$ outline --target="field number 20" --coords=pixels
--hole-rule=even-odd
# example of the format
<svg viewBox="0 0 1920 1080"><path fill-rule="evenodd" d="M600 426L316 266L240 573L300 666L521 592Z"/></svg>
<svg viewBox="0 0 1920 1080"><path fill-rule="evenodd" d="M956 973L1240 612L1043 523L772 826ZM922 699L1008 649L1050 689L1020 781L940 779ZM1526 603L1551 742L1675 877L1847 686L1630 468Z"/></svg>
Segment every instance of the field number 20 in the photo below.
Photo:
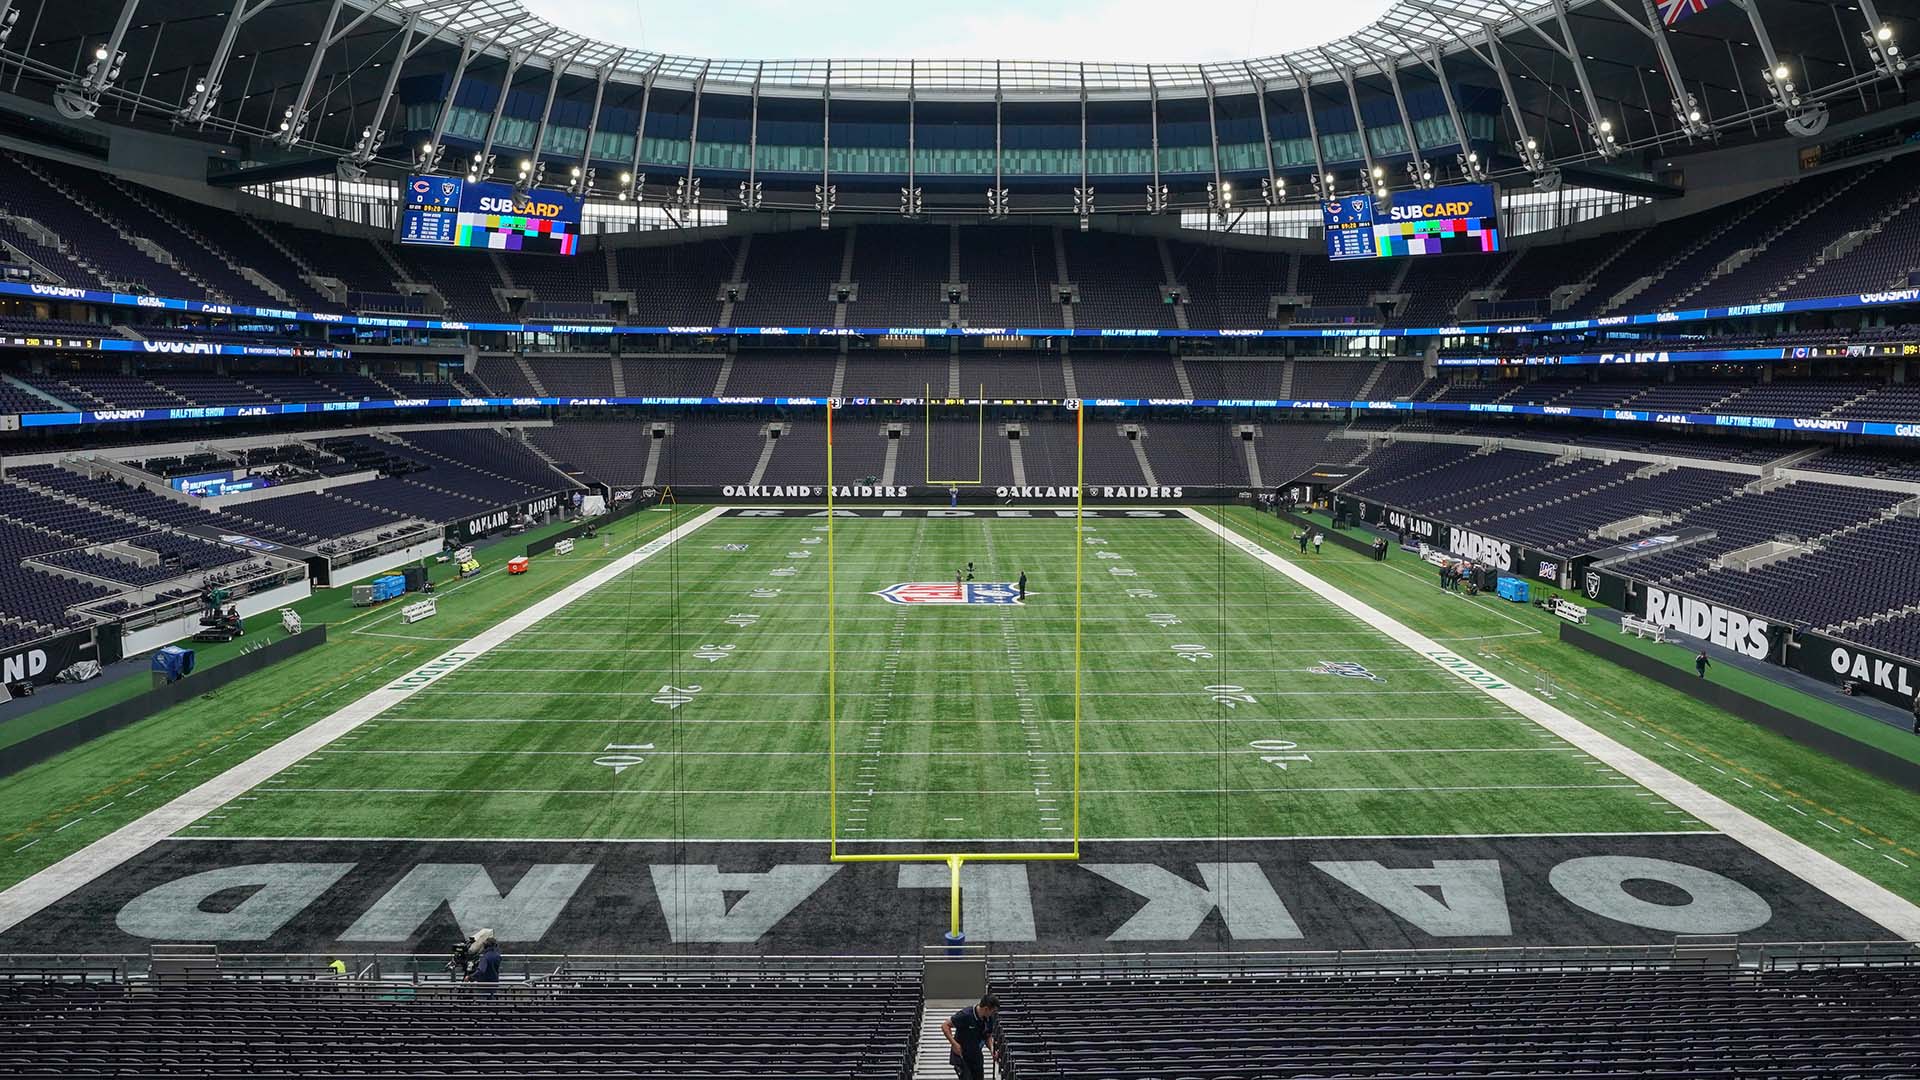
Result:
<svg viewBox="0 0 1920 1080"><path fill-rule="evenodd" d="M1211 700L1230 709L1236 708L1238 704L1256 704L1258 700L1241 686L1229 684L1219 684L1203 687L1204 691L1211 695Z"/></svg>

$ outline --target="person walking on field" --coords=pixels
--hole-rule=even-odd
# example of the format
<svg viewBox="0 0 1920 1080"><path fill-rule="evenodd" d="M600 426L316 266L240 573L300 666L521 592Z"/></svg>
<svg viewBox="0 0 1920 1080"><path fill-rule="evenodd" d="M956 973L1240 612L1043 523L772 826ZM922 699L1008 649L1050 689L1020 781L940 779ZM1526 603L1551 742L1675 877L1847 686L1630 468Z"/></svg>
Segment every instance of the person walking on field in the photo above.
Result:
<svg viewBox="0 0 1920 1080"><path fill-rule="evenodd" d="M1309 534L1305 529L1297 532L1295 537L1301 554L1307 553L1310 538Z"/></svg>
<svg viewBox="0 0 1920 1080"><path fill-rule="evenodd" d="M1706 651L1703 649L1697 653L1694 659L1694 665L1696 668L1697 676L1703 678L1707 670L1710 666L1711 662Z"/></svg>
<svg viewBox="0 0 1920 1080"><path fill-rule="evenodd" d="M1324 541L1324 534L1320 532L1315 532L1312 539L1313 548L1316 555L1320 555L1322 545Z"/></svg>
<svg viewBox="0 0 1920 1080"><path fill-rule="evenodd" d="M1023 602L1026 594L1027 576L1023 570L1019 575L1016 587L1018 600Z"/></svg>

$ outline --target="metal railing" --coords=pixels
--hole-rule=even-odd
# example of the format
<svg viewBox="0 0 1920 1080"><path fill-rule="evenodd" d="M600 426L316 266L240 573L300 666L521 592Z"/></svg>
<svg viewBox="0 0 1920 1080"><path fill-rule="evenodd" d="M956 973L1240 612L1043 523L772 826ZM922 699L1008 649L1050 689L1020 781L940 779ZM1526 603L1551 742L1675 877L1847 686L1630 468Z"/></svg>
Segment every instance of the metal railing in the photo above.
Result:
<svg viewBox="0 0 1920 1080"><path fill-rule="evenodd" d="M1565 971L1645 971L1716 966L1763 972L1874 965L1920 966L1920 941L1742 942L1681 939L1670 943L1615 946L1539 946L1381 950L1089 953L1002 953L978 946L961 946L959 956L986 961L991 984L1080 980L1293 977L1309 974L1421 974ZM927 961L956 958L952 946L929 946L922 955L669 954L507 953L501 968L503 981L526 983L590 981L702 984L920 979ZM233 979L329 979L344 982L452 983L448 953L340 953L227 953L218 955L220 976ZM156 959L146 954L90 953L0 953L0 981L50 978L99 981L147 978L152 974ZM333 962L340 961L352 977L334 975Z"/></svg>
<svg viewBox="0 0 1920 1080"><path fill-rule="evenodd" d="M1681 942L1622 946L1537 946L1443 949L1299 951L1293 952L1090 953L1040 955L1002 954L989 959L989 977L994 981L1032 982L1104 978L1152 979L1290 977L1316 973L1361 974L1475 973L1533 971L1627 971L1701 967L1709 950ZM1732 960L1729 966L1757 970L1792 970L1872 964L1920 965L1920 943L1896 941L1729 943L1722 952Z"/></svg>
<svg viewBox="0 0 1920 1080"><path fill-rule="evenodd" d="M507 952L500 967L503 982L638 981L695 985L722 983L918 980L921 973L921 958L908 955L820 956L743 954L709 955L515 954ZM325 979L346 983L359 979L381 983L453 983L448 953L224 953L219 955L218 974L227 979ZM156 959L148 954L82 953L39 953L35 954L0 954L0 980L45 978L140 979L152 977ZM340 961L353 978L336 975L329 965Z"/></svg>

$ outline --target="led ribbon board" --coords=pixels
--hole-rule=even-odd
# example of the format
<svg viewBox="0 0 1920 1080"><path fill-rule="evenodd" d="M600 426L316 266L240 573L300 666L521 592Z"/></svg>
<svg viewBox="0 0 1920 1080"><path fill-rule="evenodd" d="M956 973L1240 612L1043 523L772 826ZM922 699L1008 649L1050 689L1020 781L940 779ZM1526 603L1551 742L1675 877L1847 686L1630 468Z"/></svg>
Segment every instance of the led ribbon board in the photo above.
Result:
<svg viewBox="0 0 1920 1080"><path fill-rule="evenodd" d="M581 199L562 192L535 189L521 196L508 185L483 181L469 182L457 177L410 176L404 187L398 234L400 243L430 246L476 248L521 252L568 255L577 253L580 235Z"/></svg>
<svg viewBox="0 0 1920 1080"><path fill-rule="evenodd" d="M534 323L448 320L431 318L300 311L89 289L77 286L0 281L0 295L299 322L369 329L411 329L459 332L486 331L623 336L869 337L978 338L1005 336L1032 338L1207 338L1326 339L1368 337L1488 336L1647 326L1809 311L1832 311L1920 304L1920 285L1867 293L1566 320L1417 327L1152 328L888 327L806 327L633 325L606 323Z"/></svg>

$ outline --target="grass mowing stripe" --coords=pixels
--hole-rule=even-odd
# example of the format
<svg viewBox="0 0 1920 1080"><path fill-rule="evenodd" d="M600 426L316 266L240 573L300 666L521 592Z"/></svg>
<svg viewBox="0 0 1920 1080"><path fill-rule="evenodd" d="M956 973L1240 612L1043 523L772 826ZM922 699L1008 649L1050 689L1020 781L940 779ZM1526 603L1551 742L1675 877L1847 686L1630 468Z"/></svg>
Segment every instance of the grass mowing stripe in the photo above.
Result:
<svg viewBox="0 0 1920 1080"><path fill-rule="evenodd" d="M1247 554L1363 618L1406 646L1457 675L1674 804L1677 808L1722 831L1793 874L1907 940L1920 939L1920 907L1826 855L1790 837L1703 788L1591 728L1573 716L1439 648L1438 644L1200 513L1187 508L1181 512L1197 524L1234 544Z"/></svg>
<svg viewBox="0 0 1920 1080"><path fill-rule="evenodd" d="M149 847L158 839L201 817L262 782L423 687L472 656L483 654L538 620L667 548L720 512L714 510L687 523L671 525L668 532L483 631L460 650L450 652L285 739L67 857L0 892L0 933Z"/></svg>
<svg viewBox="0 0 1920 1080"><path fill-rule="evenodd" d="M1087 738L1090 836L1328 833L1697 830L1695 823L1667 818L1628 787L1593 787L1590 766L1571 753L1472 754L1544 735L1532 724L1435 670L1409 667L1404 650L1324 601L1207 542L1177 520L1102 523L1101 533L1138 573L1129 580L1090 574L1088 598L1120 616L1089 638ZM818 789L825 772L770 767L824 753L818 666L773 659L822 653L795 640L816 633L824 560L807 560L794 577L745 586L744 568L788 565L781 555L807 536L805 523L755 521L755 554L682 548L673 602L661 569L640 568L569 613L594 615L602 638L591 652L521 638L362 729L353 749L483 749L553 751L498 759L435 754L484 778L508 766L521 787L622 789L652 796L542 806L536 797L481 798L446 789L479 786L434 768L431 783L417 783L426 755L321 755L299 787L430 788L442 793L344 800L275 788L217 831L228 835L391 834L608 838L677 835L823 839L822 800L792 792ZM981 558L987 539L978 523L928 521L917 552L899 529L874 530L849 519L844 542L877 553L840 570L841 614L908 624L885 729L876 735L862 716L842 717L852 779L867 765L874 789L939 791L939 796L874 798L860 811L866 836L1022 836L1049 815L1022 754L1029 746L1061 762L1072 699L1046 693L1066 681L1057 667L1071 623L1069 594L1038 559L1026 607L901 607L869 594L899 581L951 581L952 568ZM841 657L856 704L877 702L887 637L850 638ZM615 774L585 755L611 741L660 744L671 729L673 750ZM1003 617L1015 618L1035 716L1029 724L1008 688ZM1334 752L1282 771L1255 744L1276 738ZM1320 660L1360 660L1386 682L1341 679L1311 672ZM1070 520L1017 534L1026 546L1073 542ZM764 792L756 798L691 795L684 828L674 812L677 789ZM1226 678L1258 700L1226 708L1205 688ZM1171 645L1207 641L1217 662L1202 667L1178 658ZM662 705L659 688L678 673L699 689ZM1016 756L940 756L940 748L1010 749ZM735 646L715 662L693 661L692 650L709 644ZM1436 793L1447 786L1491 789L1531 781L1536 789ZM1563 760L1549 772L1519 763ZM466 695L459 691L515 691L517 696ZM724 623L733 614L756 616L741 627ZM674 617L687 629L662 639Z"/></svg>

